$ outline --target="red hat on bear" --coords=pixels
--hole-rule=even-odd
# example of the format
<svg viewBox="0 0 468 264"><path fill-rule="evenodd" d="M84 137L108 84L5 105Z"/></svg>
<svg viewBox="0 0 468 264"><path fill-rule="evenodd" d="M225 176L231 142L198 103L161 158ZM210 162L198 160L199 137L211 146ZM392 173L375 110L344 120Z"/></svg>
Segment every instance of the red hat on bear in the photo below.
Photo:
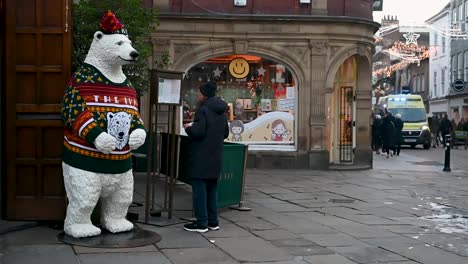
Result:
<svg viewBox="0 0 468 264"><path fill-rule="evenodd" d="M119 21L114 13L110 10L108 10L103 16L100 23L100 26L104 34L122 34L127 35L127 31L124 25Z"/></svg>

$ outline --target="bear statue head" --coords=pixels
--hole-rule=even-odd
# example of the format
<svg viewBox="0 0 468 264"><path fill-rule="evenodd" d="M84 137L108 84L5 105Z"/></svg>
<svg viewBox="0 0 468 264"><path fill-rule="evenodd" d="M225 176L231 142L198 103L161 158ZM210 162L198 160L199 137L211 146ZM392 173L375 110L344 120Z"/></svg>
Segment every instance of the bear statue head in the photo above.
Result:
<svg viewBox="0 0 468 264"><path fill-rule="evenodd" d="M87 55L85 62L95 66L106 74L111 74L112 69L116 70L123 76L121 72L121 66L136 61L139 55L137 51L133 48L132 43L128 37L126 28L117 18L113 12L109 10L103 16L100 23L100 30L94 33L94 37Z"/></svg>
<svg viewBox="0 0 468 264"><path fill-rule="evenodd" d="M98 31L94 34L94 38L89 52L97 53L101 54L98 57L104 62L109 65L124 65L136 61L139 55L135 48L133 48L132 43L129 39L125 34L106 34L100 31Z"/></svg>

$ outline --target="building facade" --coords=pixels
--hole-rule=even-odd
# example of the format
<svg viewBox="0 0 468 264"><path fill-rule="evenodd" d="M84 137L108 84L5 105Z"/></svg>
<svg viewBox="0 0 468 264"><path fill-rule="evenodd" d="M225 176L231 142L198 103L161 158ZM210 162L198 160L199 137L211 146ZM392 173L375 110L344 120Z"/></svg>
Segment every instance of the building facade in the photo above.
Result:
<svg viewBox="0 0 468 264"><path fill-rule="evenodd" d="M429 66L430 71L429 74L429 113L435 116L442 116L449 113L449 103L448 96L450 92L451 83L450 78L451 70L450 72L451 64L451 38L434 30L430 32L430 46L431 50ZM437 28L446 28L451 25L450 4L446 5L440 12L425 22L428 24Z"/></svg>
<svg viewBox="0 0 468 264"><path fill-rule="evenodd" d="M463 118L468 118L468 88L466 82L468 81L468 40L458 39L453 39L451 42L451 49L450 53L451 57L451 76L450 80L451 84L456 80L463 80L465 84L462 89L454 89L452 85L449 94L449 117L457 123ZM464 31L468 30L468 0L453 0L450 2L451 20L452 27L459 27Z"/></svg>
<svg viewBox="0 0 468 264"><path fill-rule="evenodd" d="M202 0L190 1L163 0L153 2L160 11L160 26L151 36L154 47L155 68L163 58L169 58L169 69L186 73L182 84L184 108L180 115L179 124L190 122L196 107L193 96L197 86L207 81L217 81L219 94L230 106L229 116L231 128L229 140L249 144L248 166L259 168L304 168L325 169L331 166L358 166L369 169L372 165L372 152L370 148L371 70L375 33L379 25L372 21L372 0L325 0L307 1L291 0L274 2L265 0L227 1ZM232 68L233 62L240 63L238 68Z"/></svg>

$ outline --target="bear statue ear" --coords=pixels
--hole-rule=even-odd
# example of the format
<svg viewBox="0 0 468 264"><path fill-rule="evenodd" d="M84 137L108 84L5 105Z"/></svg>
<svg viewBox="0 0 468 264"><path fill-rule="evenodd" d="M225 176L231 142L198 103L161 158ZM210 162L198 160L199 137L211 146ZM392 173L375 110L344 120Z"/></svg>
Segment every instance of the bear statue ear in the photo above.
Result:
<svg viewBox="0 0 468 264"><path fill-rule="evenodd" d="M103 37L103 33L101 31L97 31L94 35L94 39L97 41L101 39Z"/></svg>
<svg viewBox="0 0 468 264"><path fill-rule="evenodd" d="M109 121L110 120L114 117L113 113L109 112L107 114L107 120Z"/></svg>

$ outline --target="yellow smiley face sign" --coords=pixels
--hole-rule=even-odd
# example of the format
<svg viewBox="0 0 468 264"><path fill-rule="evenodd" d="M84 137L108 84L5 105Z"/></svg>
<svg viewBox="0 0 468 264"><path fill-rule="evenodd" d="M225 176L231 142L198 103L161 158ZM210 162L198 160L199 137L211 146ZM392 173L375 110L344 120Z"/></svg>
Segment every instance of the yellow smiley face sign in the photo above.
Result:
<svg viewBox="0 0 468 264"><path fill-rule="evenodd" d="M243 58L235 58L230 62L229 67L230 74L235 78L237 79L241 79L245 78L249 74L250 68L248 62Z"/></svg>

